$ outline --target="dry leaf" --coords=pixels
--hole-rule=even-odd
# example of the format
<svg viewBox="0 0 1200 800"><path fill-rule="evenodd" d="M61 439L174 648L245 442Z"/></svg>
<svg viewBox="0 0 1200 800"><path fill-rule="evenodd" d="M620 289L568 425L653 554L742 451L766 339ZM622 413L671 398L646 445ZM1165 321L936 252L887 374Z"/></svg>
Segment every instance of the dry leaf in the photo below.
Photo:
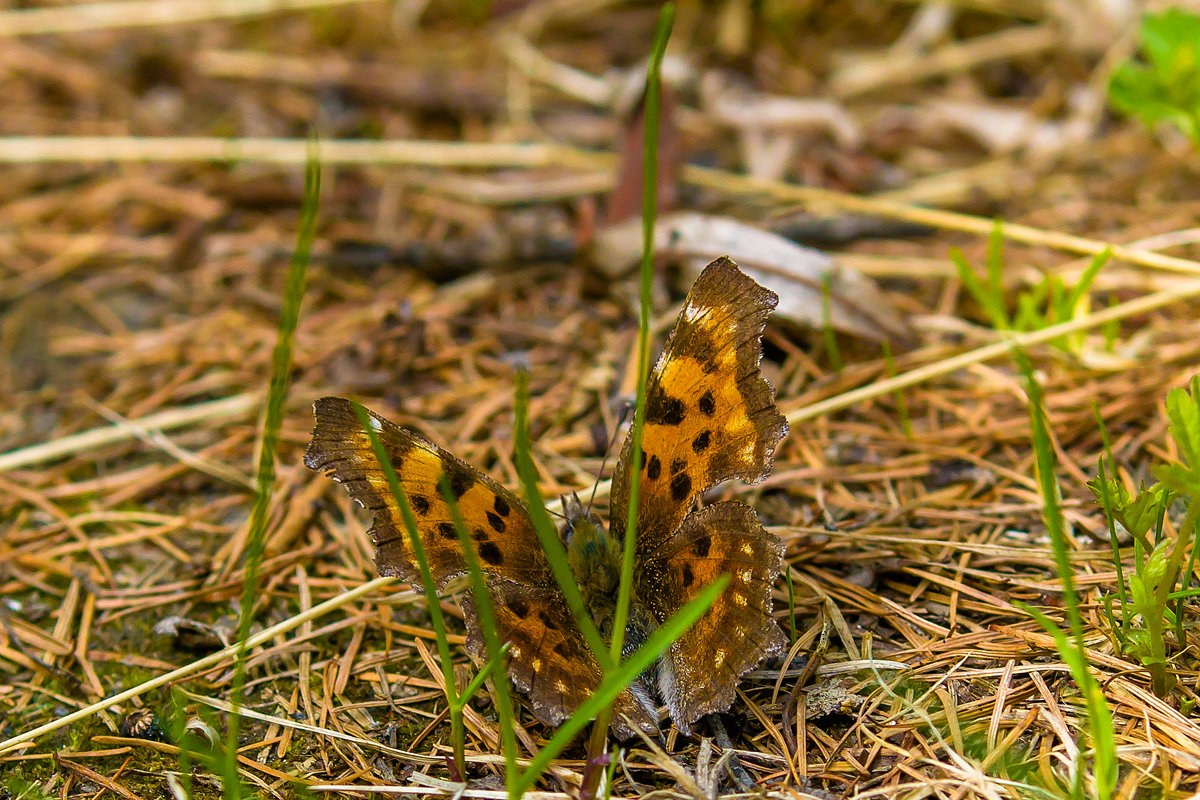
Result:
<svg viewBox="0 0 1200 800"><path fill-rule="evenodd" d="M751 277L780 295L776 316L816 328L823 327L827 320L822 297L825 281L829 287L829 323L834 329L876 341L888 341L901 346L912 342L914 336L907 322L870 279L820 251L797 244L791 240L739 221L691 212L676 212L658 219L655 230L655 254L679 258L689 268L689 282L712 259L728 254ZM641 248L640 220L632 220L600 230L594 239L594 261L609 276L623 275L638 259Z"/></svg>

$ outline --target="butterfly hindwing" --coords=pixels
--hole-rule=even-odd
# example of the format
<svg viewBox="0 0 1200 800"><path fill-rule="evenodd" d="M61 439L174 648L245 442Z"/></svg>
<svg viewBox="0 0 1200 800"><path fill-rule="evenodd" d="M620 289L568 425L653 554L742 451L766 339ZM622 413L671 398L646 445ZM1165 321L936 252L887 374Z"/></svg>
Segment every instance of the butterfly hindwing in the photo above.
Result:
<svg viewBox="0 0 1200 800"><path fill-rule="evenodd" d="M438 488L444 478L451 489L476 548L481 568L488 574L531 586L554 585L553 577L525 506L516 495L500 486L478 470L414 434L370 412L372 423L381 440L410 504L435 582L441 587L453 577L467 571L450 511ZM345 486L351 496L373 514L372 536L379 574L419 582L420 574L399 509L384 472L349 400L325 396L314 403L316 424L304 464L311 469L324 472Z"/></svg>
<svg viewBox="0 0 1200 800"><path fill-rule="evenodd" d="M769 473L775 445L787 434L787 423L774 404L772 389L760 373L761 333L779 298L740 271L732 260L723 257L709 264L697 279L648 381L642 445L643 454L637 520L638 554L650 553L677 529L696 498L717 483L733 478L756 483ZM623 538L628 502L631 438L627 438L614 478L610 524L615 537Z"/></svg>
<svg viewBox="0 0 1200 800"><path fill-rule="evenodd" d="M731 501L710 505L688 516L674 536L640 567L636 593L641 605L662 623L718 576L729 575L729 583L706 613L667 650L659 664L659 689L677 726L684 731L704 714L727 709L733 701L738 678L767 655L779 652L787 641L771 614L771 588L782 567L783 543L761 526L753 510L741 502Z"/></svg>
<svg viewBox="0 0 1200 800"><path fill-rule="evenodd" d="M534 714L540 721L553 726L560 724L596 690L602 678L600 667L557 588L548 591L534 590L503 581L492 581L490 588L499 639L510 643L508 671L513 683L529 697ZM622 739L634 733L631 724L647 732L657 731L657 722L628 687L618 697L614 707L613 727ZM487 656L479 630L478 615L473 598L464 598L463 605L470 632L467 647L480 660ZM622 717L629 719L629 724L621 722Z"/></svg>

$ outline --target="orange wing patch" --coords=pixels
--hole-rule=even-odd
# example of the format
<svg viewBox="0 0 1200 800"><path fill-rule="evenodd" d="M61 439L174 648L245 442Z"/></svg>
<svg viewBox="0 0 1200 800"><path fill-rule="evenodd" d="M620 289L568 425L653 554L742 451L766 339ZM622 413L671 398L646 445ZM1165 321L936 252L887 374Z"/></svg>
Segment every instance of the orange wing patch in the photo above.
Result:
<svg viewBox="0 0 1200 800"><path fill-rule="evenodd" d="M787 423L773 403L773 390L760 373L761 334L778 297L743 274L731 260L722 257L708 266L696 281L649 380L642 446L643 453L637 533L639 553L649 553L672 535L698 496L721 481L734 478L756 483L769 473L774 449L787 431ZM622 539L627 512L631 441L627 438L614 480L610 523L614 535Z"/></svg>
<svg viewBox="0 0 1200 800"><path fill-rule="evenodd" d="M452 518L438 486L446 479L474 542L483 571L528 586L556 586L527 510L518 498L479 471L413 433L369 412L409 503L435 580L440 587L467 570ZM421 577L399 509L383 470L349 400L327 396L315 402L316 427L304 463L311 469L325 472L344 485L352 497L374 515L370 534L375 545L378 573L417 583Z"/></svg>

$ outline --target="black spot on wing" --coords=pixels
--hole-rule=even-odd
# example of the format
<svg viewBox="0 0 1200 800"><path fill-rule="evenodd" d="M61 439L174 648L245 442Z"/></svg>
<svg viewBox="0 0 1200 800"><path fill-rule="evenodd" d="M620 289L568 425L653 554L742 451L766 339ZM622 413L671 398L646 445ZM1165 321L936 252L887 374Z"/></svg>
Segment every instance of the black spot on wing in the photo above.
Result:
<svg viewBox="0 0 1200 800"><path fill-rule="evenodd" d="M698 402L698 408L704 415L710 417L714 414L716 409L714 397L710 389L704 393L700 398Z"/></svg>
<svg viewBox="0 0 1200 800"><path fill-rule="evenodd" d="M456 460L448 454L442 453L441 458L445 479L453 495L457 499L461 498L476 482L476 477L472 470Z"/></svg>
<svg viewBox="0 0 1200 800"><path fill-rule="evenodd" d="M686 414L686 407L683 401L667 394L656 384L651 389L647 400L645 421L649 424L676 426L682 422Z"/></svg>
<svg viewBox="0 0 1200 800"><path fill-rule="evenodd" d="M479 548L479 556L483 561L492 566L500 566L503 562L503 555L495 543L488 541L484 541Z"/></svg>
<svg viewBox="0 0 1200 800"><path fill-rule="evenodd" d="M456 540L457 536L456 529L453 523L449 522L442 522L437 524L437 532L442 537L449 540Z"/></svg>
<svg viewBox="0 0 1200 800"><path fill-rule="evenodd" d="M486 514L489 524L494 531L501 533L505 531L506 526L502 518L498 515L492 512L487 512Z"/></svg>
<svg viewBox="0 0 1200 800"><path fill-rule="evenodd" d="M710 431L706 430L695 437L691 444L693 451L698 455L705 451L710 444L711 438Z"/></svg>
<svg viewBox="0 0 1200 800"><path fill-rule="evenodd" d="M496 495L494 502L494 511L501 517L507 517L511 510L507 501L502 496Z"/></svg>
<svg viewBox="0 0 1200 800"><path fill-rule="evenodd" d="M411 495L409 498L410 505L416 514L423 516L427 515L431 507L430 501L424 495Z"/></svg>
<svg viewBox="0 0 1200 800"><path fill-rule="evenodd" d="M651 456L647 464L647 478L650 480L656 480L661 473L662 466L660 461L657 456Z"/></svg>
<svg viewBox="0 0 1200 800"><path fill-rule="evenodd" d="M689 477L686 473L680 473L671 480L670 489L673 497L676 501L681 502L687 498L691 490L691 481Z"/></svg>

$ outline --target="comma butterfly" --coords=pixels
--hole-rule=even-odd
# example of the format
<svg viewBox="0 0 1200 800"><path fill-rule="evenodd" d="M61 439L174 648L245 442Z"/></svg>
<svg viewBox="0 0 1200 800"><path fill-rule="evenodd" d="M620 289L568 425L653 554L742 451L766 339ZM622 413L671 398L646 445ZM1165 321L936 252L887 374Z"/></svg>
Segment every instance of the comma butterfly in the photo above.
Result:
<svg viewBox="0 0 1200 800"><path fill-rule="evenodd" d="M643 437L632 609L626 639L633 648L710 582L727 573L731 582L706 613L616 700L612 725L618 737L658 730L656 694L683 733L702 716L729 708L740 676L787 642L772 614L771 586L782 569L783 545L743 502L725 501L692 510L701 493L727 479L760 482L770 471L774 449L789 429L773 400L773 390L760 373L761 335L778 297L749 278L727 257L710 263L695 282L649 379ZM445 478L473 537L496 611L499 639L510 642L508 672L514 684L530 698L534 715L546 724L559 725L598 686L602 672L567 606L521 499L476 469L411 432L371 415L412 508L438 588L467 571L450 512L437 487ZM316 425L304 464L337 480L373 515L372 536L379 573L419 582L419 571L385 475L349 401L325 396L314 403ZM573 499L568 500L562 538L583 597L603 635L610 636L628 508L631 439L627 438L614 476L608 532ZM473 602L464 598L469 652L481 658L485 651Z"/></svg>

